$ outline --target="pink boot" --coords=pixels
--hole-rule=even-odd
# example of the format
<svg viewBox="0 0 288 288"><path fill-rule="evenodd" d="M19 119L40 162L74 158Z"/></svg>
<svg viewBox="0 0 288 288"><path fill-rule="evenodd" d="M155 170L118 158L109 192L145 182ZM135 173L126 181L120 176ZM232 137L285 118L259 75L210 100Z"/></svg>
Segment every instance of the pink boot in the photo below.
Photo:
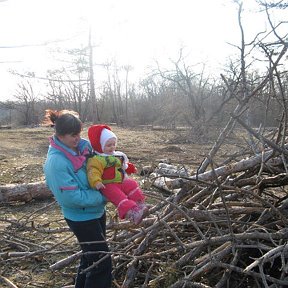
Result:
<svg viewBox="0 0 288 288"><path fill-rule="evenodd" d="M149 207L145 204L147 203L141 202L137 202L138 207L143 211L143 217L141 218L145 218L148 214L149 210Z"/></svg>
<svg viewBox="0 0 288 288"><path fill-rule="evenodd" d="M143 219L143 212L145 211L138 206L133 207L131 210L130 210L127 212L126 217L127 218L135 224L137 225L141 223Z"/></svg>

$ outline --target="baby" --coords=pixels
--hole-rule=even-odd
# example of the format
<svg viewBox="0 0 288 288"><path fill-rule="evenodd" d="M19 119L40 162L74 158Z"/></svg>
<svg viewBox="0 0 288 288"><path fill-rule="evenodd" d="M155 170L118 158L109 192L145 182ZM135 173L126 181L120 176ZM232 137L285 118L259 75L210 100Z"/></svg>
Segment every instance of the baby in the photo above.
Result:
<svg viewBox="0 0 288 288"><path fill-rule="evenodd" d="M128 174L136 173L137 171L134 165L130 163L125 153L116 150L117 142L117 137L111 130L109 126L103 124L99 125L93 125L88 128L88 137L95 153L87 160L87 173L90 186L101 191L106 198L116 206L120 219L128 219L138 225L143 219L148 211L147 205L145 203L145 196L135 180L128 177Z"/></svg>

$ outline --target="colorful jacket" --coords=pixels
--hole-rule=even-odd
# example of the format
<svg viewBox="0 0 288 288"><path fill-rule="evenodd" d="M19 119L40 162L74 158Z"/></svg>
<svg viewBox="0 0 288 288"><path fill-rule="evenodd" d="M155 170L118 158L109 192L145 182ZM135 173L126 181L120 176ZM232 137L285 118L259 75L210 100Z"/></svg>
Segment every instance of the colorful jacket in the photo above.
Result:
<svg viewBox="0 0 288 288"><path fill-rule="evenodd" d="M99 183L107 184L110 183L122 183L124 175L123 162L123 156L107 155L101 155L95 154L94 156L88 159L87 164L87 176L91 187L95 187Z"/></svg>
<svg viewBox="0 0 288 288"><path fill-rule="evenodd" d="M44 166L44 172L47 185L52 192L60 207L65 218L74 221L85 221L100 218L103 214L105 210L106 198L97 190L91 189L88 182L86 170L86 156L91 150L90 144L86 139L81 139L78 148L80 152L80 155L70 149L61 142L60 142L56 136L50 137L50 144Z"/></svg>

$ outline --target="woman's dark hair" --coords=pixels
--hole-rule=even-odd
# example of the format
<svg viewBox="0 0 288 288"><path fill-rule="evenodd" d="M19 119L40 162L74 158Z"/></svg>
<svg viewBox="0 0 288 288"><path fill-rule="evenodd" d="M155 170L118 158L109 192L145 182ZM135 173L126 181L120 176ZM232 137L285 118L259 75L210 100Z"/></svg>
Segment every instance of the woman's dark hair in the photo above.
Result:
<svg viewBox="0 0 288 288"><path fill-rule="evenodd" d="M59 111L51 110L45 110L45 115L44 119L43 124L55 127L55 131L56 135L60 135L63 136L69 134L73 135L78 134L81 132L82 128L82 123L77 112L70 110L63 110Z"/></svg>

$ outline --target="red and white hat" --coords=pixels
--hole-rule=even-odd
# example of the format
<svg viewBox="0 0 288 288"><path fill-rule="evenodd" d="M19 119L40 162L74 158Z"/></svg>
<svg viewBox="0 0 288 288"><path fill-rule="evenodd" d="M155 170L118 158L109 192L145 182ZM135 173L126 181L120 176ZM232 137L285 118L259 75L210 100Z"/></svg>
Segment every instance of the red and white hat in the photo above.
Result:
<svg viewBox="0 0 288 288"><path fill-rule="evenodd" d="M106 143L109 139L114 138L117 140L117 136L112 132L110 127L104 124L100 124L98 125L93 125L88 128L88 134L89 140L94 150L99 153L102 154Z"/></svg>

